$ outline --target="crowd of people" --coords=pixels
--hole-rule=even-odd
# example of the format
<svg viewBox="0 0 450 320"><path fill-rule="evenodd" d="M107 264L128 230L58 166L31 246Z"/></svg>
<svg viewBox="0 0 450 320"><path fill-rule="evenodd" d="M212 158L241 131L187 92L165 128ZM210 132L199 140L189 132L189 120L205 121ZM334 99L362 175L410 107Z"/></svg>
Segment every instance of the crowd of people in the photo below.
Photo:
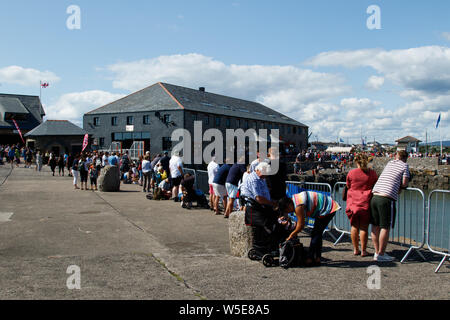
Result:
<svg viewBox="0 0 450 320"><path fill-rule="evenodd" d="M104 166L118 166L122 183L133 183L139 185L145 193L152 195L150 199L165 199L180 202L184 208L190 209L196 200L198 206L211 209L217 215L222 215L227 219L236 208L245 211L246 224L251 225L254 235L254 248L264 254L268 251L270 241L287 241L297 237L298 233L304 229L306 217L315 219L311 235L311 242L308 253L307 264L312 265L320 264L321 258L323 232L340 207L329 195L312 191L305 191L286 197L287 165L278 155L275 149L269 149L268 155L258 153L257 159L248 164L234 163L227 158L222 165L214 157L207 167L209 190L209 204L204 193L195 188L195 176L185 172L183 161L178 152L158 154L151 157L149 152L135 160L130 159L128 152L121 154L94 151L76 155L34 152L29 148L14 145L0 147L0 164L4 158L13 166L19 166L22 158L26 168L30 168L34 157L37 170L41 171L43 164L48 164L54 176L58 166L58 175L64 176L66 167L68 175L73 177L74 188L83 190L97 190L97 180ZM394 260L386 252L390 230L395 224L395 203L401 190L407 187L410 176L407 163L408 154L404 151L398 151L378 178L374 170L368 168L369 155L365 153L342 155L331 155L321 154L319 158L352 162L357 166L347 174L345 191L343 198L347 201L346 211L352 227L351 234L354 255L365 257L371 255L367 250L369 224L372 224L372 239L374 247L373 259L381 262ZM271 164L275 159L279 164L276 174L271 173ZM304 156L307 158L311 155L305 152ZM88 187L88 177L90 181L90 189ZM300 160L304 160L301 153Z"/></svg>

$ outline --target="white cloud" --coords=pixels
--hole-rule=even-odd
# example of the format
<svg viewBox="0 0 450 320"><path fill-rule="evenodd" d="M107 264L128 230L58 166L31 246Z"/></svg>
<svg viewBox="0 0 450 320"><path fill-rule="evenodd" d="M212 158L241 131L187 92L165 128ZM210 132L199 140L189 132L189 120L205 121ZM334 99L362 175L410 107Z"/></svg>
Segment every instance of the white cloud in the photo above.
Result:
<svg viewBox="0 0 450 320"><path fill-rule="evenodd" d="M339 96L349 91L349 88L342 77L334 74L317 72L292 66L235 65L230 65L199 54L188 54L184 55L161 56L156 58L115 64L107 68L114 73L113 87L132 91L136 91L149 84L161 81L194 88L206 86L207 91L260 102L270 107L286 114L301 122L316 118L317 112L313 106L324 103L320 106L325 106L324 102L328 99Z"/></svg>
<svg viewBox="0 0 450 320"><path fill-rule="evenodd" d="M386 84L386 80L403 87L399 94L406 103L393 106L369 97L360 98L344 96L352 92L343 75L329 72L320 72L294 66L228 64L200 54L191 54L164 56L136 61L117 63L106 68L113 76L113 87L133 92L153 83L161 81L192 88L205 86L207 91L260 102L295 119L308 125L314 137L318 135L321 140L335 141L336 137L347 138L352 142L359 142L362 127L363 134L384 142L392 142L398 137L408 135L423 136L425 126L432 126L430 118L438 111L447 112L450 104L450 94L446 92L446 79L450 79L450 49L442 47L425 47L403 50L386 51L381 49L373 49L339 52L326 52L313 57L308 63L313 66L329 66L340 65L351 68L372 67L379 75L368 78L366 88L377 90ZM448 88L450 92L450 80Z"/></svg>
<svg viewBox="0 0 450 320"><path fill-rule="evenodd" d="M52 72L48 71L40 71L35 69L29 68L24 68L20 66L9 66L0 69L0 83L5 83L26 86L39 86L40 80L47 82L57 82L61 79Z"/></svg>
<svg viewBox="0 0 450 320"><path fill-rule="evenodd" d="M383 85L385 81L384 77L372 76L367 80L366 86L368 89L375 90L379 90Z"/></svg>
<svg viewBox="0 0 450 320"><path fill-rule="evenodd" d="M93 90L91 91L77 92L65 94L58 98L58 100L50 105L45 107L45 110L47 115L47 119L54 120L68 120L82 127L82 118L83 114L111 102L123 97L124 95L97 90Z"/></svg>
<svg viewBox="0 0 450 320"><path fill-rule="evenodd" d="M342 66L350 68L363 67L371 67L391 81L408 89L422 91L430 94L450 92L450 48L438 46L429 46L400 50L395 50L387 51L379 49L369 49L350 51L338 51L321 53L308 61L307 64L314 66Z"/></svg>

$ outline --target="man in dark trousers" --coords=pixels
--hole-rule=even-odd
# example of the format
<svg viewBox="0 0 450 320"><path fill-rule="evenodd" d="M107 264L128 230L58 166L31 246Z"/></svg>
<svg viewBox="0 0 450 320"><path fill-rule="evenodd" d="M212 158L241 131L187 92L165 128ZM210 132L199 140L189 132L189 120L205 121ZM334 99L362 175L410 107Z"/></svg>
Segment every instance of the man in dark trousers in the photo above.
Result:
<svg viewBox="0 0 450 320"><path fill-rule="evenodd" d="M281 160L276 148L269 148L269 159L272 163L272 161L279 161L279 167L278 171L271 175L268 175L265 180L270 191L271 199L277 201L286 197L286 191L287 169L287 165L285 161Z"/></svg>

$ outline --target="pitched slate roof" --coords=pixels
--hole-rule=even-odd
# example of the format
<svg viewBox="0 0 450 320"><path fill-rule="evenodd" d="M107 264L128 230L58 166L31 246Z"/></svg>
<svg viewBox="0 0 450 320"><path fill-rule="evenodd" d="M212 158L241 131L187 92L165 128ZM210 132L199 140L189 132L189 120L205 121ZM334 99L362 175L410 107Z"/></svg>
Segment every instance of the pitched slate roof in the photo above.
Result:
<svg viewBox="0 0 450 320"><path fill-rule="evenodd" d="M4 121L4 113L7 112L22 114L27 114L27 121L18 121L19 127L23 130L30 130L36 127L42 122L42 118L45 114L42 105L38 96L17 95L13 94L0 94L0 128L16 129L12 122L8 121Z"/></svg>
<svg viewBox="0 0 450 320"><path fill-rule="evenodd" d="M43 123L31 131L24 135L27 137L32 136L73 136L71 135L81 136L85 135L87 132L81 128L70 122L66 120L48 120Z"/></svg>
<svg viewBox="0 0 450 320"><path fill-rule="evenodd" d="M417 142L422 142L422 141L410 136L405 136L407 137L404 137L395 141L398 143L402 143Z"/></svg>
<svg viewBox="0 0 450 320"><path fill-rule="evenodd" d="M196 112L200 112L220 115L238 117L263 121L274 122L299 126L308 127L307 126L274 110L259 103L202 91L160 82L121 99L87 113L87 115L124 112L136 112L166 110L179 110L183 109Z"/></svg>

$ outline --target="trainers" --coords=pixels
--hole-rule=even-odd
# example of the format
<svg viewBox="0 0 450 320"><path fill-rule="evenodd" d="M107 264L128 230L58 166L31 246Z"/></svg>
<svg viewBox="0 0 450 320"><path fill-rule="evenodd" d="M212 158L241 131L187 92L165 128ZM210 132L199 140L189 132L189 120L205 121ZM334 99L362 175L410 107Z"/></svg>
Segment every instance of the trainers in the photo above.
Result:
<svg viewBox="0 0 450 320"><path fill-rule="evenodd" d="M390 262L394 260L394 257L392 257L388 255L386 253L383 255L378 255L377 257L377 261L384 262Z"/></svg>
<svg viewBox="0 0 450 320"><path fill-rule="evenodd" d="M379 255L376 253L374 253L373 260L376 261L377 261Z"/></svg>

